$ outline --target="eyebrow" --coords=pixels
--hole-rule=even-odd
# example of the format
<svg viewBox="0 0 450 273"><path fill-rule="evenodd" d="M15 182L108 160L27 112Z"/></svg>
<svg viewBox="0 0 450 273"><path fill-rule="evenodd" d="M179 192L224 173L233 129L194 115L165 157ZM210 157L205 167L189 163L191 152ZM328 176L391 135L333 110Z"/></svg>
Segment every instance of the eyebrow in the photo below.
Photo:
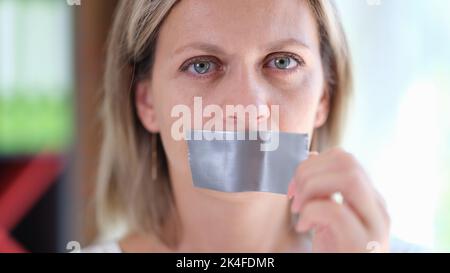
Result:
<svg viewBox="0 0 450 273"><path fill-rule="evenodd" d="M271 51L279 51L288 46L296 46L307 49L310 49L310 47L304 42L295 38L287 38L289 39L284 39L269 43L267 47L268 50Z"/></svg>
<svg viewBox="0 0 450 273"><path fill-rule="evenodd" d="M214 54L223 55L225 54L225 50L222 49L218 46L213 44L202 42L193 42L179 48L174 51L174 54L178 54L187 49L196 49L200 50Z"/></svg>
<svg viewBox="0 0 450 273"><path fill-rule="evenodd" d="M226 55L225 50L218 46L210 43L200 42L193 42L179 48L174 51L174 54L178 54L188 49L195 49L219 55ZM287 38L289 39L284 39L276 41L270 43L261 49L265 48L269 51L279 51L288 46L296 46L304 48L309 49L309 46L305 43L297 39L293 38Z"/></svg>

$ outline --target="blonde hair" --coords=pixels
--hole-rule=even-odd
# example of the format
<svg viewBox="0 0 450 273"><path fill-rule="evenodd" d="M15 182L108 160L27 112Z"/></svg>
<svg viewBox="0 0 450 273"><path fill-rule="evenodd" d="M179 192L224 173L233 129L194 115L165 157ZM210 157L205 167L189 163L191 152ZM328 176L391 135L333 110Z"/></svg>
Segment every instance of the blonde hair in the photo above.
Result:
<svg viewBox="0 0 450 273"><path fill-rule="evenodd" d="M179 0L140 0L126 1L122 0L118 7L111 33L110 33L102 101L101 116L103 123L103 140L98 175L96 212L100 233L104 233L121 224L125 224L127 229L153 233L167 244L173 244L164 235L164 225L168 215L175 212L173 195L168 175L166 156L159 135L148 132L142 125L137 117L134 101L134 86L139 80L150 75L152 68L159 29L172 8ZM330 0L306 0L313 12L319 29L321 53L326 84L326 90L330 95L330 109L328 118L325 124L315 131L311 148L319 151L339 143L346 104L350 95L351 79L350 59L346 39L335 9Z"/></svg>

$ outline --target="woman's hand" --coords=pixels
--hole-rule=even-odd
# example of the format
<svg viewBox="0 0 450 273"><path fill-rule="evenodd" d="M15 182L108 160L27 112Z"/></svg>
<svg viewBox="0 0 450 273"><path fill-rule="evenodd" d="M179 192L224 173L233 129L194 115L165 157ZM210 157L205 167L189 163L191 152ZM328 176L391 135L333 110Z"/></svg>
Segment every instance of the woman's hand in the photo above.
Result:
<svg viewBox="0 0 450 273"><path fill-rule="evenodd" d="M389 231L390 221L383 200L373 187L367 175L363 169L352 155L340 149L336 148L321 154L311 153L309 158L301 163L289 187L288 196L292 199L291 212L300 214L299 220L296 225L296 230L301 233L313 229L314 233L312 244L314 252L363 252L376 251L382 252L389 251ZM339 191L343 198L343 202L339 203L330 198Z"/></svg>

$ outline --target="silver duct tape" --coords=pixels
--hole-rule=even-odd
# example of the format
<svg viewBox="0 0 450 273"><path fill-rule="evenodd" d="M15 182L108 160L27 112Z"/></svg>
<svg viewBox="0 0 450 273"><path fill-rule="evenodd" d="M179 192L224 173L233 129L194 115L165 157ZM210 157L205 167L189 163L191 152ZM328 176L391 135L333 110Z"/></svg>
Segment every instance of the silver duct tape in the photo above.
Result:
<svg viewBox="0 0 450 273"><path fill-rule="evenodd" d="M187 140L189 151L188 155L193 181L195 187L210 189L225 192L242 192L253 191L286 194L289 183L293 177L297 166L308 157L308 135L282 132L263 132L256 138L250 138L250 132L245 133L245 140L241 140L243 136L241 132L227 132L193 131L188 134ZM264 145L268 145L270 141L274 141L275 136L278 142L276 149L263 149Z"/></svg>

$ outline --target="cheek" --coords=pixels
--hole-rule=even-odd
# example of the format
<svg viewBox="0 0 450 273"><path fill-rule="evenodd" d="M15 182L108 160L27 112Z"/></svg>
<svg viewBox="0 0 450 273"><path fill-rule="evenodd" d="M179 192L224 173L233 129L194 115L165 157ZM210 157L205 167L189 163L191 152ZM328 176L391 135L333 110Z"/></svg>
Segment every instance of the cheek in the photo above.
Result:
<svg viewBox="0 0 450 273"><path fill-rule="evenodd" d="M172 124L180 118L176 117L171 117L172 110L176 107L182 106L186 106L192 108L193 103L195 94L188 89L186 85L180 84L178 80L173 80L167 77L166 73L155 73L154 76L155 81L152 87L154 91L155 107L156 112L161 131L170 131Z"/></svg>
<svg viewBox="0 0 450 273"><path fill-rule="evenodd" d="M302 76L298 82L283 90L281 90L282 96L280 96L281 100L280 105L280 130L285 131L303 133L310 133L314 127L314 123L318 106L323 90L323 82L320 77L312 74L309 74Z"/></svg>
<svg viewBox="0 0 450 273"><path fill-rule="evenodd" d="M179 89L180 88L169 81L155 81L153 86L154 94L156 117L158 121L160 132L167 158L171 167L176 170L182 170L187 171L186 169L189 165L187 159L188 149L185 140L175 140L171 133L172 126L179 118L170 116L173 108L178 105L186 105L190 108L193 101L193 98L188 94Z"/></svg>

